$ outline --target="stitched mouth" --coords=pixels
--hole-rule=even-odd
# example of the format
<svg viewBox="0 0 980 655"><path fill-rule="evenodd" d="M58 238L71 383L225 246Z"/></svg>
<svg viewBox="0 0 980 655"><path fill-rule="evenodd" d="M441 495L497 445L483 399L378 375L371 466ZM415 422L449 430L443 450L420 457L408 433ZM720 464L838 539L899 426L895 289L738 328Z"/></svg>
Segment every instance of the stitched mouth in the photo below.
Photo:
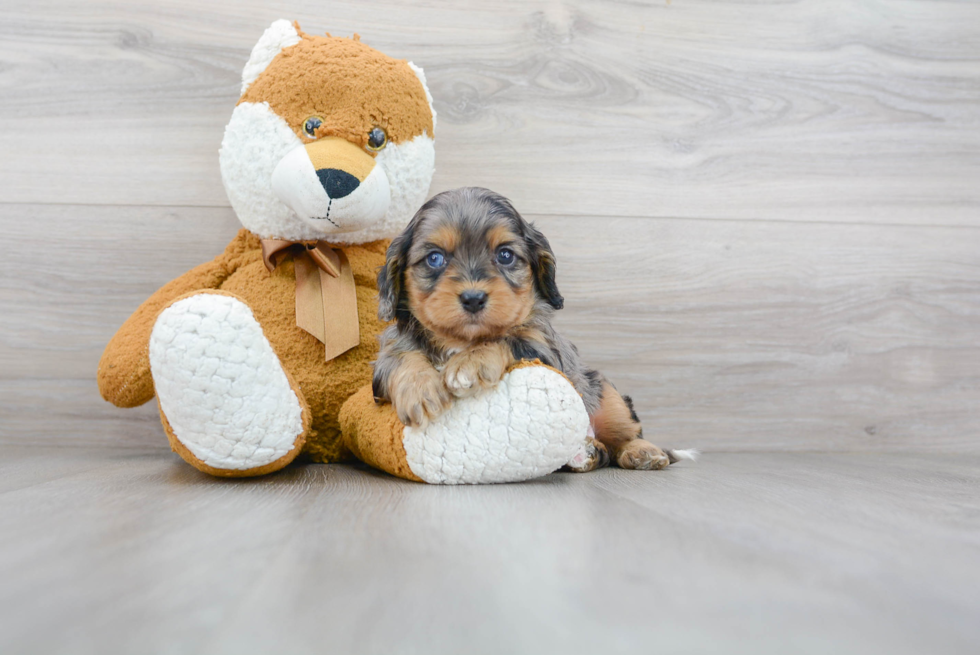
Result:
<svg viewBox="0 0 980 655"><path fill-rule="evenodd" d="M330 210L332 205L332 198L328 199L328 204L327 211L326 215L317 217L312 217L313 220L327 220L336 227L341 228L341 226L331 219L329 217Z"/></svg>

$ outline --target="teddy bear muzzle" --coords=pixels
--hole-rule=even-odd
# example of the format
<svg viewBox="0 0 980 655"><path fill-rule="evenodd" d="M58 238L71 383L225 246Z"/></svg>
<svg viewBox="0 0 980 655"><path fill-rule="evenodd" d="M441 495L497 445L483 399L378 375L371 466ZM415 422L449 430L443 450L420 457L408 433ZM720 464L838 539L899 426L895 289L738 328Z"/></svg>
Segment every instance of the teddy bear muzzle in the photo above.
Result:
<svg viewBox="0 0 980 655"><path fill-rule="evenodd" d="M385 217L390 203L390 191L388 178L384 171L369 154L355 144L338 137L325 137L289 151L274 169L271 181L274 192L303 221L325 235L355 231L366 227Z"/></svg>

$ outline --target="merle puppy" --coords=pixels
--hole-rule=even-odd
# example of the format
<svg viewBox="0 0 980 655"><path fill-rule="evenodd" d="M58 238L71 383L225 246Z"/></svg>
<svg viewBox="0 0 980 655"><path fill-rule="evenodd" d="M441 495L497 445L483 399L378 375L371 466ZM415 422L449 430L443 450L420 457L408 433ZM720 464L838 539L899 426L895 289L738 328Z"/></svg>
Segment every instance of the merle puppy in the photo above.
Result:
<svg viewBox="0 0 980 655"><path fill-rule="evenodd" d="M555 282L556 261L548 240L532 225L525 221L507 199L484 188L468 187L437 194L418 211L404 232L392 241L378 279L380 318L397 321L382 334L380 354L374 365L373 389L377 402L391 401L404 425L422 426L445 410L455 397L464 397L495 385L515 361L536 359L564 373L583 398L594 434L588 460L574 470L589 471L612 462L626 469L661 469L680 458L693 458L690 451L664 451L642 438L642 429L629 397L621 395L602 374L581 364L577 348L551 326L552 315L564 305Z"/></svg>

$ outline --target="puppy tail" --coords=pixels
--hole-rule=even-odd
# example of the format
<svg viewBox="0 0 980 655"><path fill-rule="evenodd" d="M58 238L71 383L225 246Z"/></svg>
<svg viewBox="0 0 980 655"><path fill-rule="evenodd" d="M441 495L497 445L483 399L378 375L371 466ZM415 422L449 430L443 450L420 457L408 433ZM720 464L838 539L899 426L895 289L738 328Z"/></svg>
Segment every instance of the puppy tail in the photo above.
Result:
<svg viewBox="0 0 980 655"><path fill-rule="evenodd" d="M682 460L697 461L701 454L698 449L665 449L665 451L668 456L670 465Z"/></svg>

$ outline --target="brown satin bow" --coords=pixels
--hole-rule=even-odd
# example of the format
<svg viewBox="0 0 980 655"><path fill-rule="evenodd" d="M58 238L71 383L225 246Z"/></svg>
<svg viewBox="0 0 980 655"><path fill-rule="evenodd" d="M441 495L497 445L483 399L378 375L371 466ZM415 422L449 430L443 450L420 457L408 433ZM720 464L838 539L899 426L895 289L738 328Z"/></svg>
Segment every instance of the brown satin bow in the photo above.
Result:
<svg viewBox="0 0 980 655"><path fill-rule="evenodd" d="M344 252L322 241L293 241L273 239L261 239L263 262L271 273L276 268L280 256L287 251L292 251L296 278L296 320L299 327L313 335L324 344L326 361L332 360L360 343L356 289L350 264Z"/></svg>

